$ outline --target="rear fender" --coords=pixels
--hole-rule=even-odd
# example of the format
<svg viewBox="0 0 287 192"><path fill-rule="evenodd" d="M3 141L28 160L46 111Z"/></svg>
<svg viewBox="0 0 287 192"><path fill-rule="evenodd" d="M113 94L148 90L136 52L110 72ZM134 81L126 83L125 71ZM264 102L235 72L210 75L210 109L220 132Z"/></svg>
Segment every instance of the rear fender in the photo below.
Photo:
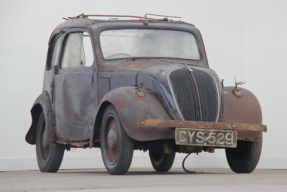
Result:
<svg viewBox="0 0 287 192"><path fill-rule="evenodd" d="M114 89L107 93L100 103L95 122L95 124L91 140L91 143L93 143L94 139L100 130L102 116L106 107L111 104L116 108L119 118L127 134L133 139L139 141L146 141L164 139L174 139L174 130L169 128L155 127L137 127L137 120L151 119L155 119L172 120L160 102L153 93L148 90L144 88L132 87L123 87Z"/></svg>
<svg viewBox="0 0 287 192"><path fill-rule="evenodd" d="M248 123L261 124L262 124L262 113L261 108L259 102L253 93L248 90L241 88L240 89L242 95L240 98L234 95L233 91L235 87L226 87L222 88L222 97L223 107L222 122ZM238 140L256 140L262 137L262 132L245 131L241 131L239 132L238 133Z"/></svg>
<svg viewBox="0 0 287 192"><path fill-rule="evenodd" d="M52 105L51 105L49 96L47 92L43 92L42 94L38 96L33 105L31 110L32 122L31 126L25 137L27 143L31 144L35 144L36 142L36 135L37 129L38 119L42 111L44 112L45 121L46 127L46 138L47 142L50 142L56 138L54 125L53 124L53 114Z"/></svg>

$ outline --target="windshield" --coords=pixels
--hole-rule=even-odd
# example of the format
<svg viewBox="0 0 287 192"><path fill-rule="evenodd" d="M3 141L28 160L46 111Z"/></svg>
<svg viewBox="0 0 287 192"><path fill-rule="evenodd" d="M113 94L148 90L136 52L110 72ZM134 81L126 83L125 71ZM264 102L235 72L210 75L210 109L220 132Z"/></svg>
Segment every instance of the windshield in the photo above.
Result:
<svg viewBox="0 0 287 192"><path fill-rule="evenodd" d="M100 43L104 59L113 59L124 58L143 57L166 58L177 58L186 59L199 60L200 58L197 42L193 34L188 32L171 30L147 29L115 29L113 30L108 30L101 32L100 37Z"/></svg>

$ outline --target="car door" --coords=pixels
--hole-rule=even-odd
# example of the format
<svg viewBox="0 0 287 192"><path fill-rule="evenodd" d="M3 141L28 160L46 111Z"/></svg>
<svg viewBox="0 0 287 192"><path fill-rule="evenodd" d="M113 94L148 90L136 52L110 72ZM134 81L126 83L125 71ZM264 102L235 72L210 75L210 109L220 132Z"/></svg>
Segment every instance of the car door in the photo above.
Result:
<svg viewBox="0 0 287 192"><path fill-rule="evenodd" d="M58 140L69 141L81 141L90 139L91 134L98 104L97 81L96 75L97 73L97 66L94 51L94 47L92 43L91 33L84 29L78 29L80 28L68 30L62 37L63 38L60 56L58 64L58 71L55 69L54 82L54 102L56 130L58 138Z"/></svg>
<svg viewBox="0 0 287 192"><path fill-rule="evenodd" d="M49 46L47 60L44 75L43 87L43 91L46 91L48 94L50 99L51 105L53 102L53 84L54 72L53 70L55 65L57 64L59 56L59 52L61 43L61 32L60 34L59 32L52 36L50 43L49 41Z"/></svg>

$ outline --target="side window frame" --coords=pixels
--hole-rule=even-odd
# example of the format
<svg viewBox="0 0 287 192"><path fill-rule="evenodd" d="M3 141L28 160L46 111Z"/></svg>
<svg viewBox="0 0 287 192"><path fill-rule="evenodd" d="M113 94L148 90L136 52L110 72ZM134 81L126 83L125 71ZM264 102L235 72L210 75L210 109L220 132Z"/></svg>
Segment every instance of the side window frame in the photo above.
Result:
<svg viewBox="0 0 287 192"><path fill-rule="evenodd" d="M60 48L60 53L59 53L57 65L58 65L60 70L75 69L80 69L94 67L96 62L96 58L95 49L93 42L92 35L91 31L86 28L74 28L67 31L61 36L62 40L62 42ZM89 39L90 41L93 54L93 61L91 65L82 67L66 68L62 68L62 63L64 55L66 44L67 41L70 34L75 33L82 33L84 34L85 32L88 33L90 38Z"/></svg>
<svg viewBox="0 0 287 192"><path fill-rule="evenodd" d="M83 28L83 33L85 33L85 32L89 34L89 37L90 41L93 54L93 61L91 65L89 67L98 66L96 65L97 61L96 52L94 43L93 34L91 31L86 28ZM87 68L88 68L88 67L84 67Z"/></svg>
<svg viewBox="0 0 287 192"><path fill-rule="evenodd" d="M50 64L52 64L52 60L53 54L57 40L59 39L60 41L59 43L58 54L55 65L59 65L58 64L60 56L61 47L62 41L62 33L59 33L55 34L50 42L48 50L48 52L46 64L46 71L49 71L55 67Z"/></svg>

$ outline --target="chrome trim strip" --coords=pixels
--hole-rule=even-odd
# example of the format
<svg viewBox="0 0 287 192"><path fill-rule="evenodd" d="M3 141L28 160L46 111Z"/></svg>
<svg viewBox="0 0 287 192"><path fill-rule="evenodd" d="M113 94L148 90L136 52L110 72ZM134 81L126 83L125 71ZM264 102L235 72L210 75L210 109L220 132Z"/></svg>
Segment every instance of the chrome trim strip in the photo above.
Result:
<svg viewBox="0 0 287 192"><path fill-rule="evenodd" d="M172 95L173 99L179 114L182 120L184 121L186 119L184 119L180 110L177 102L175 98L174 92L172 86L170 82L170 77L169 77L171 72L175 71L176 70L184 68L185 67L180 67L182 68L177 68L169 72L167 75L168 79L167 77L168 82Z"/></svg>
<svg viewBox="0 0 287 192"><path fill-rule="evenodd" d="M190 75L191 75L195 85L197 97L199 109L200 121L202 121L202 115L203 117L202 113L201 104L201 99L199 94L199 90L197 80L196 81L195 77L193 73L193 69L191 72L190 70Z"/></svg>

